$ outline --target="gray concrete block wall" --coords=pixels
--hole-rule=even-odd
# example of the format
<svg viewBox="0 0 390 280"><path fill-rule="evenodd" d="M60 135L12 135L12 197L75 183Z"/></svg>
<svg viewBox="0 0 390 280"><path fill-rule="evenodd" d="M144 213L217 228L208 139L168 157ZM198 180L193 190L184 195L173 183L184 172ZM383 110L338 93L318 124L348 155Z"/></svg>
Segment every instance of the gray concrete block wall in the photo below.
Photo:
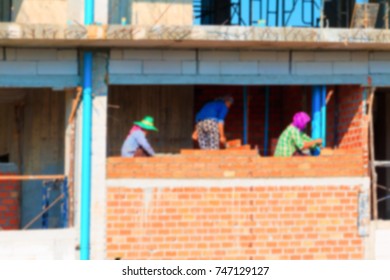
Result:
<svg viewBox="0 0 390 280"><path fill-rule="evenodd" d="M390 61L370 61L369 64L369 72L373 74L389 74L390 72Z"/></svg>
<svg viewBox="0 0 390 280"><path fill-rule="evenodd" d="M66 75L78 75L78 55L76 49L42 49L20 48L5 48L1 50L0 63L0 74L5 75Z"/></svg>
<svg viewBox="0 0 390 280"><path fill-rule="evenodd" d="M333 65L333 74L339 74L343 75L354 74L360 75L358 74L368 74L368 71L367 62L353 61L349 61L347 62L334 62Z"/></svg>
<svg viewBox="0 0 390 280"><path fill-rule="evenodd" d="M200 66L199 71L199 75L208 75L212 74L217 75L250 75L254 76L259 75L274 73L281 75L288 74L289 64L289 53L285 51L200 51L199 56L199 60Z"/></svg>
<svg viewBox="0 0 390 280"><path fill-rule="evenodd" d="M260 61L258 65L258 73L261 75L267 75L271 74L280 75L288 75L289 73L289 64L285 62L281 61L282 62L274 62Z"/></svg>
<svg viewBox="0 0 390 280"><path fill-rule="evenodd" d="M337 76L360 77L367 75L385 75L390 73L390 52L346 51L275 51L227 50L198 50L160 49L113 49L110 54L109 73L114 75L136 75L157 77L167 75L184 76L189 83L189 76L199 77L216 76L220 77L243 76L270 76L278 75L278 81L299 76L303 78L323 75L327 77Z"/></svg>
<svg viewBox="0 0 390 280"><path fill-rule="evenodd" d="M293 65L293 74L300 75L332 75L332 63L330 62L294 62Z"/></svg>
<svg viewBox="0 0 390 280"><path fill-rule="evenodd" d="M220 73L220 62L218 61L200 61L199 64L199 73L201 73L203 75L219 75Z"/></svg>
<svg viewBox="0 0 390 280"><path fill-rule="evenodd" d="M182 70L184 75L195 75L197 71L197 65L195 61L186 61L182 62Z"/></svg>
<svg viewBox="0 0 390 280"><path fill-rule="evenodd" d="M37 75L37 63L33 62L13 61L0 61L0 74L3 75Z"/></svg>
<svg viewBox="0 0 390 280"><path fill-rule="evenodd" d="M182 74L182 66L180 61L145 61L143 67L143 72L146 74L163 74L161 75L168 74Z"/></svg>
<svg viewBox="0 0 390 280"><path fill-rule="evenodd" d="M256 62L249 62L235 61L230 62L222 61L224 62L220 62L221 74L224 75L257 75L258 71L258 63Z"/></svg>
<svg viewBox="0 0 390 280"><path fill-rule="evenodd" d="M109 65L109 69L110 73L115 74L142 74L142 70L143 64L141 60L112 60Z"/></svg>
<svg viewBox="0 0 390 280"><path fill-rule="evenodd" d="M281 74L288 74L289 64L289 52L241 51L199 51L198 53L194 50L163 50L159 49L153 50L125 49L126 50L114 49L110 53L110 59L109 70L110 74L129 75L127 74L150 75L229 75L258 75L274 73Z"/></svg>
<svg viewBox="0 0 390 280"><path fill-rule="evenodd" d="M389 74L390 58L390 52L374 52L354 51L350 52L344 51L330 51L326 52L324 51L314 52L316 51L304 52L296 51L292 53L292 75L357 75L380 74Z"/></svg>

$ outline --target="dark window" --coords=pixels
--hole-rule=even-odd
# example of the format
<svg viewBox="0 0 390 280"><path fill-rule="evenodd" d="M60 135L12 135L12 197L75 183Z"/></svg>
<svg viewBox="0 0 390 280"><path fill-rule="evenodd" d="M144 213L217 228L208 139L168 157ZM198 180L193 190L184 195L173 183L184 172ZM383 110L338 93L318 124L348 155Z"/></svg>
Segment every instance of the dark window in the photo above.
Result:
<svg viewBox="0 0 390 280"><path fill-rule="evenodd" d="M0 22L10 22L11 20L11 1L13 0L1 0L0 3Z"/></svg>
<svg viewBox="0 0 390 280"><path fill-rule="evenodd" d="M9 163L9 154L4 154L6 155L0 155L0 163Z"/></svg>

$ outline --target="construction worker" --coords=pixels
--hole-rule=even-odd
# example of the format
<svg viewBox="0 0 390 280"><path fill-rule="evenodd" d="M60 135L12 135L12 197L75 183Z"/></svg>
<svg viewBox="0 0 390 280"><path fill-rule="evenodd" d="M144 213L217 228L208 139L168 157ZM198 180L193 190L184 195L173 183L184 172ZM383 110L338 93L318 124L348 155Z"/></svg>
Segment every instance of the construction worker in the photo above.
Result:
<svg viewBox="0 0 390 280"><path fill-rule="evenodd" d="M322 139L313 140L307 135L303 132L310 121L310 117L304 112L300 112L295 114L293 118L293 122L285 129L279 138L275 151L274 156L279 157L286 157L304 155L305 150L313 149L322 144Z"/></svg>
<svg viewBox="0 0 390 280"><path fill-rule="evenodd" d="M198 141L200 149L219 149L220 143L224 144L226 143L226 139L224 131L224 121L229 109L232 105L234 100L231 96L225 96L227 97L220 98L214 101L208 103L203 106L201 110L197 113L196 118L196 124L194 132L192 136L193 140Z"/></svg>
<svg viewBox="0 0 390 280"><path fill-rule="evenodd" d="M135 122L127 137L122 146L121 153L122 157L144 157L153 156L156 154L146 138L149 131L159 131L154 125L154 119L150 116L146 116L143 120Z"/></svg>

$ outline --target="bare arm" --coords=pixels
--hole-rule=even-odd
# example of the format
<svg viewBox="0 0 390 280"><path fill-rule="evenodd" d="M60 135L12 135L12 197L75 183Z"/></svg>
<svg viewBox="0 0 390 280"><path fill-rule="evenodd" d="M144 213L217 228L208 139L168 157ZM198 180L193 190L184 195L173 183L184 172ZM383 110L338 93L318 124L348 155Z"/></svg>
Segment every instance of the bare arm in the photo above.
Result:
<svg viewBox="0 0 390 280"><path fill-rule="evenodd" d="M305 141L302 148L303 150L306 149L312 148L314 146L318 144L319 145L323 144L322 143L322 139L317 139L315 140L309 141Z"/></svg>
<svg viewBox="0 0 390 280"><path fill-rule="evenodd" d="M224 124L223 122L219 122L218 125L219 133L220 137L220 141L221 143L225 143L226 141L225 135L224 132Z"/></svg>
<svg viewBox="0 0 390 280"><path fill-rule="evenodd" d="M196 126L196 124L192 135L192 139L195 141L199 140L198 139L198 135Z"/></svg>
<svg viewBox="0 0 390 280"><path fill-rule="evenodd" d="M145 133L140 132L138 134L137 132L136 138L137 142L150 156L154 156L155 154L154 150L153 149L146 138L144 134Z"/></svg>

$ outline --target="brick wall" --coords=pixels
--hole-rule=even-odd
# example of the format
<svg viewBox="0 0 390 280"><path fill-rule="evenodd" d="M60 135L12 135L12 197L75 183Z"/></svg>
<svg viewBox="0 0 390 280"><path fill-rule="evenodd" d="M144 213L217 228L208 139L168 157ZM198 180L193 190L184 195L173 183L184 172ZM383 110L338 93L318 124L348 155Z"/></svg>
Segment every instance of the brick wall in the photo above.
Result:
<svg viewBox="0 0 390 280"><path fill-rule="evenodd" d="M345 86L340 89L339 96L339 118L338 129L339 147L343 149L362 149L365 142L363 138L363 132L365 123L363 113L363 91L360 87L354 86Z"/></svg>
<svg viewBox="0 0 390 280"><path fill-rule="evenodd" d="M19 229L20 225L20 207L19 203L20 189L20 183L16 181L4 181L0 180L0 229ZM15 165L4 164L0 164L0 175L13 175L17 174Z"/></svg>
<svg viewBox="0 0 390 280"><path fill-rule="evenodd" d="M344 185L330 186L324 181L324 185L318 186L303 185L289 186L266 186L240 187L240 183L233 187L184 187L184 180L182 187L155 187L141 187L129 188L118 186L109 187L107 197L107 258L140 259L362 259L364 250L362 238L358 236L357 221L357 212L359 185Z"/></svg>
<svg viewBox="0 0 390 280"><path fill-rule="evenodd" d="M111 179L122 178L232 178L265 178L308 177L361 177L365 176L364 164L362 155L353 150L349 154L345 154L342 150L334 152L333 156L280 158L274 157L267 158L259 157L255 151L229 151L227 150L215 151L190 150L181 155L149 158L109 158L107 162L107 177Z"/></svg>

